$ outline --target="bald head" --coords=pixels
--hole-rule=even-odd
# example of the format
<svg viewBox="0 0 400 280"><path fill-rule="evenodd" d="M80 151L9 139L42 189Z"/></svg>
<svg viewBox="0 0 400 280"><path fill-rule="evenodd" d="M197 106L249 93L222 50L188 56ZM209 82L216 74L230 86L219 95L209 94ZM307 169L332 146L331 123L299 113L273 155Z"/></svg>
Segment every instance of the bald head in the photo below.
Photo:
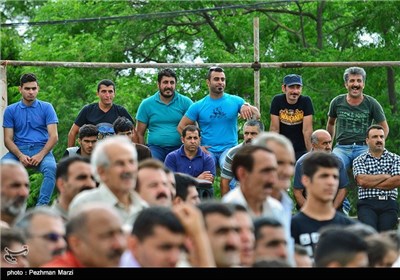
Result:
<svg viewBox="0 0 400 280"><path fill-rule="evenodd" d="M327 131L323 129L318 129L313 132L311 136L311 141L313 149L313 151L322 151L330 153L332 150L332 138L328 131Z"/></svg>

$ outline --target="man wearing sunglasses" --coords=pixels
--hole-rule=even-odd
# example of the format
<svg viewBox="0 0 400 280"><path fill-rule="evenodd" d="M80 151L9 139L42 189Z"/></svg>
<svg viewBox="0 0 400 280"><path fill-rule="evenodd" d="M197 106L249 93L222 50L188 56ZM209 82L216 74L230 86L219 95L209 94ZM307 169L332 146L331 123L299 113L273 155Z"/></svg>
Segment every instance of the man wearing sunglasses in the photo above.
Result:
<svg viewBox="0 0 400 280"><path fill-rule="evenodd" d="M202 141L201 146L204 151L213 155L216 165L219 164L222 170L225 157L230 148L238 144L238 127L237 118L239 113L243 119L260 118L260 114L257 108L246 103L243 98L225 92L226 80L224 70L220 67L210 67L206 81L210 92L207 96L191 105L188 110L182 118L177 128L180 134L187 125L193 125L197 121L202 133Z"/></svg>
<svg viewBox="0 0 400 280"><path fill-rule="evenodd" d="M55 258L55 257L64 253L66 248L65 233L64 222L60 215L55 212L48 206L42 206L29 209L21 219L16 223L15 227L21 230L25 237L29 252L28 252L27 257L30 267L39 267Z"/></svg>

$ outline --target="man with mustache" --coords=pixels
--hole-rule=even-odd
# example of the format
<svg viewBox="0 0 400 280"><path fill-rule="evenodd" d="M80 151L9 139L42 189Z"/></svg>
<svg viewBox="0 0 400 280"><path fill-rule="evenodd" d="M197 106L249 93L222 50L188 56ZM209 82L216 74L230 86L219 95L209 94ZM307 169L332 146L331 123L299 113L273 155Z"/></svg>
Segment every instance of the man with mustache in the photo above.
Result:
<svg viewBox="0 0 400 280"><path fill-rule="evenodd" d="M397 201L398 191L397 189L400 185L400 156L390 152L385 148L385 141L386 135L384 127L377 125L372 125L367 130L366 142L368 146L368 151L362 154L353 161L353 174L358 186L358 199L357 209L358 219L362 222L373 227L379 232L391 230L396 228L398 221L399 206Z"/></svg>
<svg viewBox="0 0 400 280"><path fill-rule="evenodd" d="M27 257L30 267L39 267L52 260L65 252L67 246L65 239L65 229L62 217L55 212L48 206L41 206L39 207L31 208L15 223L15 228L20 230L23 234L29 250Z"/></svg>
<svg viewBox="0 0 400 280"><path fill-rule="evenodd" d="M256 137L260 133L264 130L264 126L262 122L257 120L248 120L243 126L243 142L231 148L228 152L225 158L223 166L221 170L221 178L220 182L221 196L222 196L229 192L230 190L235 188L239 183L234 179L234 175L232 172L231 167L234 156L238 150L245 145L251 144L252 139Z"/></svg>
<svg viewBox="0 0 400 280"><path fill-rule="evenodd" d="M4 143L9 152L1 159L12 159L20 161L26 168L34 168L43 174L43 178L38 199L35 205L47 205L50 201L55 184L56 161L52 151L58 140L58 131L57 133L58 119L52 104L36 99L40 89L37 77L31 73L21 75L19 90L22 97L20 101L10 105L5 109L3 125L4 131Z"/></svg>
<svg viewBox="0 0 400 280"><path fill-rule="evenodd" d="M165 160L165 165L174 172L179 172L187 174L200 179L206 180L213 183L216 173L216 169L214 161L211 155L203 152L200 147L201 138L200 129L194 125L188 125L183 129L181 140L183 144L180 148L168 154Z"/></svg>
<svg viewBox="0 0 400 280"><path fill-rule="evenodd" d="M41 267L118 267L120 259L127 245L126 237L123 231L121 218L114 208L105 204L95 202L85 205L72 215L66 225L67 233L66 238L68 245L68 250L64 255L60 256L45 264Z"/></svg>
<svg viewBox="0 0 400 280"><path fill-rule="evenodd" d="M270 124L270 130L281 134L290 139L294 147L296 160L312 148L310 140L313 129L313 118L314 110L311 98L308 96L302 95L303 84L301 76L296 74L289 74L284 77L282 87L283 94L279 94L273 97L270 108L271 123Z"/></svg>
<svg viewBox="0 0 400 280"><path fill-rule="evenodd" d="M0 163L1 197L1 221L5 222L11 227L12 227L17 217L25 212L27 199L28 199L30 184L27 170L25 168L20 162L13 160L1 160Z"/></svg>
<svg viewBox="0 0 400 280"><path fill-rule="evenodd" d="M147 202L151 206L164 206L168 207L172 206L172 194L167 175L164 169L164 164L156 159L151 158L141 161L138 168L138 176L137 181L136 190L143 200Z"/></svg>
<svg viewBox="0 0 400 280"><path fill-rule="evenodd" d="M176 91L177 77L175 72L170 69L163 69L158 74L158 80L157 84L158 90L155 94L143 100L139 106L136 117L137 121L136 128L139 144L146 144L145 134L148 130L147 139L147 144L151 151L152 156L163 162L167 154L179 148L181 144L180 135L176 129L179 122L192 103L191 99L181 94Z"/></svg>
<svg viewBox="0 0 400 280"><path fill-rule="evenodd" d="M230 205L228 205L215 201L209 200L198 205L199 208L203 215L205 225L211 248L215 261L216 267L220 268L223 267L236 267L241 265L241 259L240 255L241 241L239 233L240 229L239 223L235 216L234 208Z"/></svg>
<svg viewBox="0 0 400 280"><path fill-rule="evenodd" d="M75 196L82 191L92 189L96 187L96 183L93 177L90 165L90 162L88 158L84 158L78 155L68 157L61 159L57 165L56 176L56 185L59 192L58 198L53 202L52 208L63 217L64 221L68 221L68 207Z"/></svg>
<svg viewBox="0 0 400 280"><path fill-rule="evenodd" d="M281 203L272 197L273 186L277 181L277 170L278 166L275 154L270 149L260 146L246 145L237 151L233 159L232 166L232 170L241 186L232 190L223 197L222 201L226 203L234 203L242 205L248 210L253 219L260 216L266 216L273 217L283 222L285 215Z"/></svg>
<svg viewBox="0 0 400 280"><path fill-rule="evenodd" d="M99 98L98 102L90 104L84 106L79 113L68 134L68 147L74 147L76 138L80 128L85 124L92 124L97 126L99 131L99 136L103 137L106 135L100 133L107 131L107 136L109 133L113 134L114 132L111 124L120 116L124 116L133 122L131 115L128 112L125 107L113 103L116 91L115 83L110 80L106 79L100 81L97 86L97 95Z"/></svg>
<svg viewBox="0 0 400 280"><path fill-rule="evenodd" d="M326 128L336 142L332 152L342 159L346 171L353 166L354 159L368 150L365 140L365 132L373 122L382 126L384 130L386 139L390 130L382 107L376 99L363 93L365 85L366 73L364 69L359 67L350 67L345 70L343 77L345 86L347 90L347 94L340 94L331 101L328 113L328 120Z"/></svg>
<svg viewBox="0 0 400 280"><path fill-rule="evenodd" d="M130 229L139 212L148 205L138 194L135 190L136 186L137 172L138 167L137 152L131 141L127 136L115 135L98 142L93 152L91 159L91 167L96 181L100 183L99 187L79 193L75 197L72 201L69 207L69 216L80 206L90 202L102 202L113 207L117 210L127 230L131 230Z"/></svg>

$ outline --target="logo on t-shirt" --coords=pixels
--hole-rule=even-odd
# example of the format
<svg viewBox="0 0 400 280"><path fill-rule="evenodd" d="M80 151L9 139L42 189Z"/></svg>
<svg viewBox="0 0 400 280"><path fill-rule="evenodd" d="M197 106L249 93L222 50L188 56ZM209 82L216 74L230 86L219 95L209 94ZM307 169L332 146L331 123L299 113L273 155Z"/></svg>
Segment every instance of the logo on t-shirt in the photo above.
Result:
<svg viewBox="0 0 400 280"><path fill-rule="evenodd" d="M303 121L304 116L304 112L303 110L295 109L297 110L289 109L283 109L279 111L279 118L281 122L287 125L294 125L301 124Z"/></svg>

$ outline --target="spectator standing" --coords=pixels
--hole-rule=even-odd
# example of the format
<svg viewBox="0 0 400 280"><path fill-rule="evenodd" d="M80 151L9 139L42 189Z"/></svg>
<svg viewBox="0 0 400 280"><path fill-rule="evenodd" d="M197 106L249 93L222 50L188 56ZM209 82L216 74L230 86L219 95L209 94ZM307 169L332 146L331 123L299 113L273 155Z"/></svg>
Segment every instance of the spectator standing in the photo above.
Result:
<svg viewBox="0 0 400 280"><path fill-rule="evenodd" d="M75 140L80 128L85 124L92 124L97 126L99 133L108 134L114 134L114 131L112 127L113 122L120 116L124 116L133 122L132 117L124 107L113 103L116 92L116 90L114 82L110 80L101 80L97 86L97 95L99 98L98 102L86 105L82 108L70 130L68 136L68 147L72 147L75 146Z"/></svg>
<svg viewBox="0 0 400 280"><path fill-rule="evenodd" d="M165 160L165 166L173 171L188 174L199 179L210 181L212 183L216 174L215 163L212 156L202 151L200 147L201 137L199 128L194 125L188 125L183 130L181 140L183 144L180 148L168 154Z"/></svg>
<svg viewBox="0 0 400 280"><path fill-rule="evenodd" d="M175 72L170 69L163 69L158 74L158 83L157 81L158 90L155 94L143 100L139 106L136 117L137 121L137 129L138 139L140 144L145 144L145 133L148 132L147 137L147 144L150 149L153 156L163 162L167 154L179 148L181 143L180 136L176 129L177 125L192 103L192 100L176 91L177 77Z"/></svg>
<svg viewBox="0 0 400 280"><path fill-rule="evenodd" d="M181 133L186 126L195 124L197 122L202 133L202 148L204 152L208 151L213 155L215 162L215 166L219 165L222 169L225 157L229 149L238 144L238 123L237 125L238 112L245 119L260 119L260 114L257 108L246 103L241 97L229 94L225 92L226 80L224 70L218 66L209 68L208 74L206 82L210 92L207 96L193 104L182 118L177 129Z"/></svg>
<svg viewBox="0 0 400 280"><path fill-rule="evenodd" d="M57 129L58 119L52 104L36 99L39 92L39 82L34 74L29 73L21 75L19 90L22 96L21 101L10 105L5 109L3 125L4 129L4 141L6 148L10 151L2 158L19 160L26 168L34 168L39 170L43 175L43 181L41 185L38 199L36 205L45 205L49 204L54 188L55 184L56 161L53 155L52 150L58 140L58 133Z"/></svg>
<svg viewBox="0 0 400 280"><path fill-rule="evenodd" d="M301 75L291 74L284 76L282 88L283 94L279 94L273 97L271 102L270 113L271 118L270 131L273 131L282 134L291 140L295 151L296 160L311 149L311 134L313 131L313 118L314 110L311 98L302 94L303 84Z"/></svg>
<svg viewBox="0 0 400 280"><path fill-rule="evenodd" d="M367 130L367 135L366 142L368 146L368 151L362 154L353 161L353 173L358 186L358 198L357 209L358 219L362 222L371 226L380 232L395 229L398 223L399 206L397 201L398 191L397 189L400 185L400 156L390 152L385 148L385 131L383 127L379 125L372 125Z"/></svg>
<svg viewBox="0 0 400 280"><path fill-rule="evenodd" d="M341 94L335 97L330 103L328 115L327 130L337 142L332 152L342 159L346 170L351 168L355 158L368 150L365 140L365 132L373 121L383 127L385 138L387 138L389 131L389 127L382 107L376 99L363 93L365 85L366 73L364 69L359 67L349 67L344 72L344 84L347 90L347 94Z"/></svg>

